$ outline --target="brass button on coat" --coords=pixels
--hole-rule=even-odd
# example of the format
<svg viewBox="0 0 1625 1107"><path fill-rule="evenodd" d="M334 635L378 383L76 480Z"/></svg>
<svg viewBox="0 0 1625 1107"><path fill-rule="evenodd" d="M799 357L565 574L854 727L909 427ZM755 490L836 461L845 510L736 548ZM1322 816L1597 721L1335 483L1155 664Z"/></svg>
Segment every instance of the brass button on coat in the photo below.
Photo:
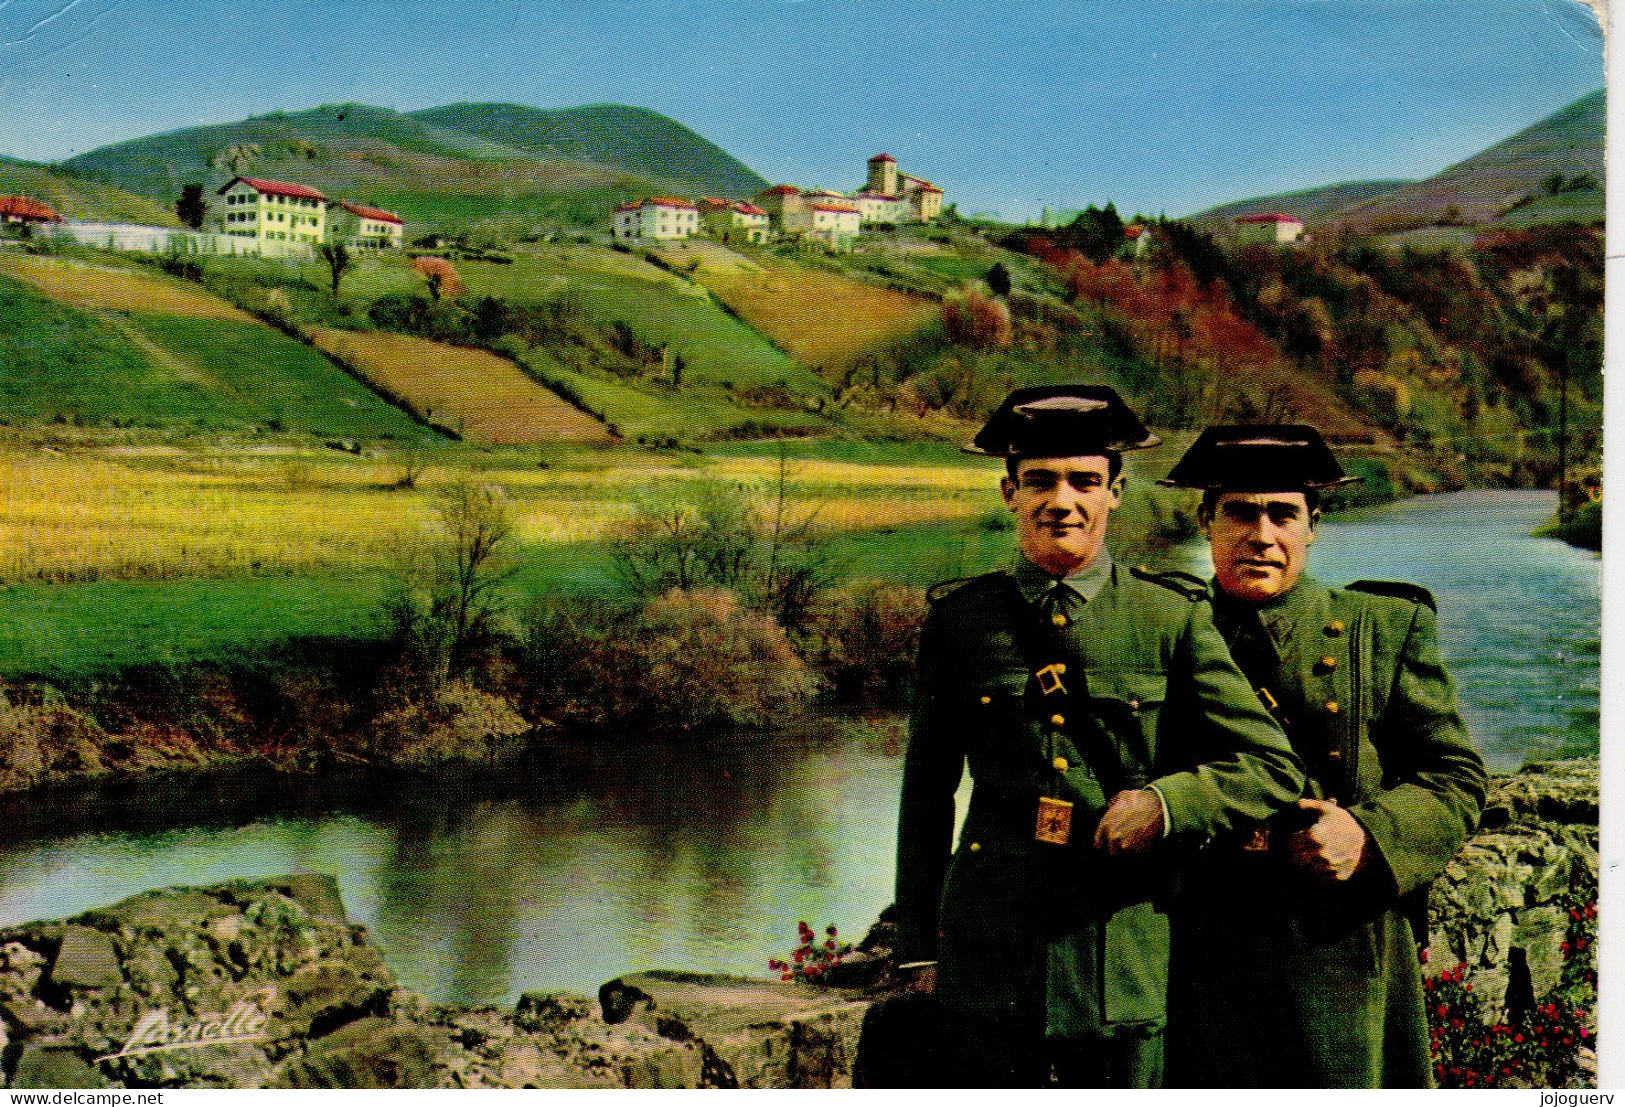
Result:
<svg viewBox="0 0 1625 1107"><path fill-rule="evenodd" d="M1337 701L1333 700L1330 700L1326 702L1325 708L1327 713L1335 715L1340 711L1340 707Z"/></svg>
<svg viewBox="0 0 1625 1107"><path fill-rule="evenodd" d="M1068 619L1066 615L1057 611L1051 616L1051 620L1054 626L1059 627L1064 627L1068 624Z"/></svg>
<svg viewBox="0 0 1625 1107"><path fill-rule="evenodd" d="M985 694L980 697L980 703L984 705L989 705L992 701L992 697Z"/></svg>
<svg viewBox="0 0 1625 1107"><path fill-rule="evenodd" d="M1064 774L1069 770L1069 763L1065 757L1058 756L1053 759L1052 765L1056 772Z"/></svg>
<svg viewBox="0 0 1625 1107"><path fill-rule="evenodd" d="M1065 725L1065 717L1060 714L1054 714L1050 720L1051 724L1056 727L1061 727Z"/></svg>
<svg viewBox="0 0 1625 1107"><path fill-rule="evenodd" d="M981 848L980 842L971 842L968 847L971 852L979 852Z"/></svg>

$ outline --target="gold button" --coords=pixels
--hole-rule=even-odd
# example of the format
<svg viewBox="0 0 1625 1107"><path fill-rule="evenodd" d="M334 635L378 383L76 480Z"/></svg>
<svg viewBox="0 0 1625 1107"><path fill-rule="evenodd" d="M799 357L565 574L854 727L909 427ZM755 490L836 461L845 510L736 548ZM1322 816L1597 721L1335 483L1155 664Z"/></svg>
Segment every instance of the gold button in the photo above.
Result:
<svg viewBox="0 0 1625 1107"><path fill-rule="evenodd" d="M971 852L980 852L981 846L979 842L971 842L968 847Z"/></svg>
<svg viewBox="0 0 1625 1107"><path fill-rule="evenodd" d="M1332 749L1327 752L1327 759L1331 762L1336 763L1342 761L1342 751L1337 749Z"/></svg>
<svg viewBox="0 0 1625 1107"><path fill-rule="evenodd" d="M984 705L991 704L993 698L989 695L982 695L980 698L980 703Z"/></svg>
<svg viewBox="0 0 1625 1107"><path fill-rule="evenodd" d="M1138 699L1131 698L1128 702L1129 709L1136 712L1139 710L1141 705Z"/></svg>
<svg viewBox="0 0 1625 1107"><path fill-rule="evenodd" d="M1051 620L1054 626L1059 627L1065 627L1068 622L1067 616L1062 613L1057 612L1052 615Z"/></svg>
<svg viewBox="0 0 1625 1107"><path fill-rule="evenodd" d="M1065 719L1063 715L1059 714L1052 715L1050 722L1054 727L1061 727L1065 725Z"/></svg>
<svg viewBox="0 0 1625 1107"><path fill-rule="evenodd" d="M1327 713L1335 715L1340 711L1340 707L1336 700L1328 700L1325 706Z"/></svg>
<svg viewBox="0 0 1625 1107"><path fill-rule="evenodd" d="M1319 666L1323 669L1328 671L1337 669L1337 660L1333 657L1328 655L1320 658L1319 662Z"/></svg>
<svg viewBox="0 0 1625 1107"><path fill-rule="evenodd" d="M1335 637L1341 636L1345 630L1345 624L1340 620L1334 620L1325 627L1326 636Z"/></svg>
<svg viewBox="0 0 1625 1107"><path fill-rule="evenodd" d="M1065 757L1058 756L1053 760L1052 765L1056 772L1064 774L1069 770L1069 763Z"/></svg>

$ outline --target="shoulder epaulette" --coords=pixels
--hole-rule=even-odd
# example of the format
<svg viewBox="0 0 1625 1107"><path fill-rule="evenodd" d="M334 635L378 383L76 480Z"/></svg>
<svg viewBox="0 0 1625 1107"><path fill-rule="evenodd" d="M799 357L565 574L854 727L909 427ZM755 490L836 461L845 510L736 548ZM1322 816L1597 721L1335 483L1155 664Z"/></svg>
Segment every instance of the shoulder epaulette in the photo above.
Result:
<svg viewBox="0 0 1625 1107"><path fill-rule="evenodd" d="M1430 610L1437 611L1436 599L1429 590L1421 586L1405 582L1370 580L1359 580L1346 585L1346 590L1398 598L1427 606Z"/></svg>
<svg viewBox="0 0 1625 1107"><path fill-rule="evenodd" d="M1177 570L1154 571L1142 565L1131 568L1131 572L1135 577L1159 585L1182 595L1193 603L1209 599L1208 583L1192 573Z"/></svg>
<svg viewBox="0 0 1625 1107"><path fill-rule="evenodd" d="M1007 575L1000 569L989 573L947 580L930 585L926 593L927 601L933 604L964 587L977 582L988 581Z"/></svg>

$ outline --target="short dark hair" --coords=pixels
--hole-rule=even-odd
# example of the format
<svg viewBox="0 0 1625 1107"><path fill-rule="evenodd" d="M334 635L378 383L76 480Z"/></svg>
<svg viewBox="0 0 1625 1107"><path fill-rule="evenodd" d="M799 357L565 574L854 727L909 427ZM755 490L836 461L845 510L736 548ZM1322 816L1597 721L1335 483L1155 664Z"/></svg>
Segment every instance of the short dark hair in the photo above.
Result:
<svg viewBox="0 0 1625 1107"><path fill-rule="evenodd" d="M1107 461L1109 481L1115 481L1122 471L1123 463L1121 451L1102 451L1099 456L1104 456ZM1017 479L1019 464L1022 460L1033 460L1034 458L1023 456L1011 456L1006 458L1006 468L1009 479L1014 483ZM1080 455L1084 456L1097 456L1095 455Z"/></svg>
<svg viewBox="0 0 1625 1107"><path fill-rule="evenodd" d="M1241 490L1221 487L1204 490L1198 510L1198 520L1208 521L1213 518L1217 503L1220 497L1227 493ZM1313 523L1313 516L1320 508L1320 492L1316 489L1300 488L1273 490L1285 492L1302 492Z"/></svg>

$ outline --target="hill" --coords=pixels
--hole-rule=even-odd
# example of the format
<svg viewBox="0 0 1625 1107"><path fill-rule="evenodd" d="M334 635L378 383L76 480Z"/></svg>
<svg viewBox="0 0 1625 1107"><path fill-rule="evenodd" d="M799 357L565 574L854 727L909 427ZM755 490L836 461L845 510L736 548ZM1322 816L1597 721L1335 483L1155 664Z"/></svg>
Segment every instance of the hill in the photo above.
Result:
<svg viewBox="0 0 1625 1107"><path fill-rule="evenodd" d="M126 221L168 226L180 226L173 209L149 197L138 195L118 187L57 172L48 167L0 156L0 194L26 196L45 203L69 218L96 221Z"/></svg>
<svg viewBox="0 0 1625 1107"><path fill-rule="evenodd" d="M480 133L438 123L420 113L410 115L368 105L338 104L289 113L279 112L231 123L188 128L98 148L63 163L75 175L155 198L170 207L186 182L202 182L212 192L238 172L300 181L333 196L365 200L402 214L413 236L433 229L513 238L552 223L595 223L625 198L662 191L734 191L761 179L696 134L652 112L609 105L550 113L504 105L502 119L519 120L516 144L497 140L504 126L482 120L480 105L457 105L436 111ZM676 181L653 171L675 166Z"/></svg>
<svg viewBox="0 0 1625 1107"><path fill-rule="evenodd" d="M688 128L646 108L614 104L601 104L551 110L501 103L460 103L410 113L410 117L450 129L514 146L534 157L592 163L667 183L675 192L742 197L754 195L769 185L766 180L708 140Z"/></svg>
<svg viewBox="0 0 1625 1107"><path fill-rule="evenodd" d="M1294 216L1304 221L1307 226L1327 223L1337 211L1372 200L1414 182L1402 179L1349 182L1232 202L1212 208L1188 217L1187 221L1211 232L1228 228L1234 219L1248 215L1277 212Z"/></svg>
<svg viewBox="0 0 1625 1107"><path fill-rule="evenodd" d="M1209 230L1228 229L1234 217L1268 210L1300 216L1310 227L1344 227L1374 233L1397 233L1436 223L1524 226L1572 220L1589 221L1603 218L1603 158L1606 129L1606 91L1598 89L1510 137L1426 179L1407 182L1361 182L1229 203L1191 216L1188 221ZM1562 192L1553 190L1553 177L1563 178Z"/></svg>

